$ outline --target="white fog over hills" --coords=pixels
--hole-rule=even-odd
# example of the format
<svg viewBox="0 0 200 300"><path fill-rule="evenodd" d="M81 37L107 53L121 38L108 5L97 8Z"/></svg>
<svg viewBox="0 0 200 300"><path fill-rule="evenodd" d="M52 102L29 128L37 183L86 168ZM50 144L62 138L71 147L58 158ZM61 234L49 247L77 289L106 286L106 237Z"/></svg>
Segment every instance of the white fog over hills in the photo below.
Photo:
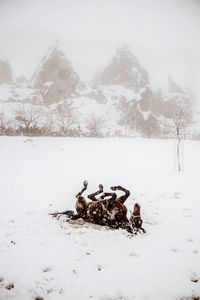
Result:
<svg viewBox="0 0 200 300"><path fill-rule="evenodd" d="M134 136L157 137L169 137L173 135L173 124L174 114L184 107L188 109L184 120L191 126L194 120L193 101L186 91L175 82L170 75L168 79L168 90L153 90L150 83L148 73L128 46L122 46L116 50L110 62L94 76L90 84L83 82L73 67L66 54L62 49L58 41L49 48L39 63L30 81L22 76L13 81L11 67L8 61L1 61L0 105L2 120L1 134L18 134L76 136L92 136L96 137L111 136ZM190 133L190 138L198 136L198 132Z"/></svg>
<svg viewBox="0 0 200 300"><path fill-rule="evenodd" d="M1 134L15 135L21 134L61 136L121 136L170 137L175 134L174 119L184 109L183 134L190 138L199 138L199 124L200 66L199 5L197 0L173 0L166 1L154 0L150 2L146 0L108 0L60 1L58 6L54 0L9 0L0 2L0 72Z"/></svg>

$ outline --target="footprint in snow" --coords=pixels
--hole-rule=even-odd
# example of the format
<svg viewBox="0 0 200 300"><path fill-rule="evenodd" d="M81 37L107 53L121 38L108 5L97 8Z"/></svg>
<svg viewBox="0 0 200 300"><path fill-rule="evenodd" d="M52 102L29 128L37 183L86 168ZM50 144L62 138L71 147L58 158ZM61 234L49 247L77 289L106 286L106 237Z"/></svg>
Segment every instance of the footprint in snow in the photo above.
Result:
<svg viewBox="0 0 200 300"><path fill-rule="evenodd" d="M14 285L15 284L12 283L8 284L6 287L5 285L5 289L10 290L14 288Z"/></svg>
<svg viewBox="0 0 200 300"><path fill-rule="evenodd" d="M50 267L46 267L43 269L43 273L50 272L52 271L52 268Z"/></svg>
<svg viewBox="0 0 200 300"><path fill-rule="evenodd" d="M98 265L97 268L98 271L101 271L102 270L102 266L100 265Z"/></svg>
<svg viewBox="0 0 200 300"><path fill-rule="evenodd" d="M54 291L53 287L51 286L52 282L51 284L52 279L50 279L50 280L46 278L47 279L40 280L42 281L37 281L36 283L36 287L33 291L32 289L28 291L32 294L32 298L35 300L43 300L45 299L41 296L44 295L48 295Z"/></svg>
<svg viewBox="0 0 200 300"><path fill-rule="evenodd" d="M12 219L7 222L11 223L15 223L15 220Z"/></svg>
<svg viewBox="0 0 200 300"><path fill-rule="evenodd" d="M199 281L200 277L200 276L199 276L195 273L193 273L190 278L191 281L195 283L197 283Z"/></svg>
<svg viewBox="0 0 200 300"><path fill-rule="evenodd" d="M174 248L172 248L171 251L175 253L178 252L178 249Z"/></svg>
<svg viewBox="0 0 200 300"><path fill-rule="evenodd" d="M145 224L152 225L156 225L158 223L153 220L147 220L146 219Z"/></svg>
<svg viewBox="0 0 200 300"><path fill-rule="evenodd" d="M52 273L53 269L53 267L49 266L44 266L41 270L41 275L35 283L35 287L33 290L32 287L29 291L30 295L31 293L31 298L35 300L44 300L44 296L48 295L55 291L56 291L54 284L54 279L55 279Z"/></svg>
<svg viewBox="0 0 200 300"><path fill-rule="evenodd" d="M59 294L64 294L64 290L62 288L59 290Z"/></svg>

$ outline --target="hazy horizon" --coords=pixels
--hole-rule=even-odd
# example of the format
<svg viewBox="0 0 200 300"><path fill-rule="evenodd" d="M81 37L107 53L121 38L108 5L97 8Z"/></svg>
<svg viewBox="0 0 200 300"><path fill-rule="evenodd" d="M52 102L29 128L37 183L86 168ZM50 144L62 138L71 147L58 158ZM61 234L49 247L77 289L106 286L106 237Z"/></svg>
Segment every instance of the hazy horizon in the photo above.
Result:
<svg viewBox="0 0 200 300"><path fill-rule="evenodd" d="M3 55L9 60L15 77L22 75L30 78L48 49L58 39L64 51L83 81L90 81L97 68L105 66L112 57L116 48L123 44L128 44L140 62L148 71L153 88L163 87L166 83L168 74L172 75L176 82L192 91L197 99L200 92L199 80L200 76L200 2L196 0L154 0L150 1L146 0L111 0L107 1L91 0L58 1L52 0L0 0L0 59Z"/></svg>

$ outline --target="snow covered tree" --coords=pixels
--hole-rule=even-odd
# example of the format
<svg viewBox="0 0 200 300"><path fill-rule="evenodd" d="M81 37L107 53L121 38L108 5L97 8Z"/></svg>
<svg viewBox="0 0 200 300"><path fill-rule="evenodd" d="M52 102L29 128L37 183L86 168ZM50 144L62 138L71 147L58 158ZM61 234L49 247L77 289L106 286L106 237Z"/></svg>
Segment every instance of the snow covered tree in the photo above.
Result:
<svg viewBox="0 0 200 300"><path fill-rule="evenodd" d="M175 131L177 142L176 151L177 165L177 169L180 173L182 169L181 163L180 150L181 144L181 140L184 138L185 130L188 124L188 119L190 115L191 117L191 107L187 105L180 107L177 111L173 113L173 120Z"/></svg>
<svg viewBox="0 0 200 300"><path fill-rule="evenodd" d="M127 101L123 96L120 101L118 108L119 109L121 114L120 117L120 125L126 126L125 127L125 131L129 133L132 132L138 133L145 136L150 137L151 137L152 134L156 132L157 125L156 120L154 117L150 117L150 119L146 120L144 119L143 112L140 108L139 103L135 100Z"/></svg>
<svg viewBox="0 0 200 300"><path fill-rule="evenodd" d="M73 106L72 102L70 100L66 100L61 104L58 105L56 109L56 116L59 133L60 135L65 136L71 136L75 135L76 128L77 124L77 119L78 115L76 110Z"/></svg>
<svg viewBox="0 0 200 300"><path fill-rule="evenodd" d="M13 108L13 113L15 117L15 119L22 127L25 134L31 134L34 128L36 128L38 124L41 119L42 115L42 108L39 106L34 105L26 103L24 104L22 103Z"/></svg>
<svg viewBox="0 0 200 300"><path fill-rule="evenodd" d="M86 122L86 126L89 132L89 136L92 137L102 137L103 135L102 129L103 129L105 125L105 120L100 116L96 115L92 114L94 115L90 115Z"/></svg>
<svg viewBox="0 0 200 300"><path fill-rule="evenodd" d="M11 125L11 119L10 121L3 109L1 109L0 112L0 135L2 135L6 134L7 130L8 130L10 125Z"/></svg>
<svg viewBox="0 0 200 300"><path fill-rule="evenodd" d="M149 138L156 137L158 137L160 133L160 128L159 123L156 117L151 113L150 113L147 119L147 120L144 121L143 126L143 135Z"/></svg>
<svg viewBox="0 0 200 300"><path fill-rule="evenodd" d="M183 167L181 161L181 141L184 139L187 126L192 122L193 111L192 108L192 103L185 93L182 90L178 89L173 98L168 100L169 101L164 102L166 110L165 115L167 118L165 122L163 124L167 131L173 133L177 141L176 150L176 168L179 172L182 171ZM173 84L173 88L177 87ZM177 92L180 91L179 93Z"/></svg>
<svg viewBox="0 0 200 300"><path fill-rule="evenodd" d="M163 112L164 116L168 118L173 120L175 115L180 112L180 110L187 108L186 110L188 112L183 115L185 121L190 122L192 117L192 113L191 106L192 108L192 103L186 92L180 87L175 83L171 76L169 76L168 81L168 92L166 96L165 97L163 105Z"/></svg>
<svg viewBox="0 0 200 300"><path fill-rule="evenodd" d="M141 110L146 111L144 112L148 112L151 109L153 97L153 94L150 88L148 86L141 94L140 106Z"/></svg>
<svg viewBox="0 0 200 300"><path fill-rule="evenodd" d="M126 99L125 97L121 96L119 103L117 106L117 107L120 112L120 119L119 121L120 125L126 126L132 128L134 127L135 113L135 108L132 107L132 110L131 107L131 102Z"/></svg>

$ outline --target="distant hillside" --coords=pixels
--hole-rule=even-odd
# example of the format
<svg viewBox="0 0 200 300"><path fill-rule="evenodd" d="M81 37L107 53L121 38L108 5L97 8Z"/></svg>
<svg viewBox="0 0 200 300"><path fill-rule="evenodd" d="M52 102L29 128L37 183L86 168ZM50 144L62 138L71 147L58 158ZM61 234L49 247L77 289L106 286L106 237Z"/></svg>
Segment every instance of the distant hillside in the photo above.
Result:
<svg viewBox="0 0 200 300"><path fill-rule="evenodd" d="M184 119L187 124L192 124L192 101L186 92L169 76L168 81L168 91L161 90L155 91L151 88L148 73L140 64L138 60L127 47L118 48L111 61L93 80L91 85L81 82L78 75L74 70L71 64L57 43L51 47L40 63L29 83L23 75L17 78L15 83L10 84L3 82L0 86L0 121L1 125L0 134L28 134L47 135L100 137L107 136L125 136L168 137L174 135L174 119L180 110L184 109ZM0 74L3 78L4 71ZM6 79L11 80L11 76Z"/></svg>
<svg viewBox="0 0 200 300"><path fill-rule="evenodd" d="M71 96L73 92L74 92L79 81L79 76L74 70L70 62L66 57L64 53L60 48L57 41L52 47L50 47L47 53L44 57L40 63L31 80L30 85L33 89L34 88L40 89L45 103L47 105L57 102L64 98Z"/></svg>
<svg viewBox="0 0 200 300"><path fill-rule="evenodd" d="M145 87L149 84L148 74L146 70L142 67L137 58L134 56L129 48L125 46L118 49L117 50L111 61L102 72L98 76L98 80L99 84L106 85L121 85L125 87L133 90L136 92Z"/></svg>

